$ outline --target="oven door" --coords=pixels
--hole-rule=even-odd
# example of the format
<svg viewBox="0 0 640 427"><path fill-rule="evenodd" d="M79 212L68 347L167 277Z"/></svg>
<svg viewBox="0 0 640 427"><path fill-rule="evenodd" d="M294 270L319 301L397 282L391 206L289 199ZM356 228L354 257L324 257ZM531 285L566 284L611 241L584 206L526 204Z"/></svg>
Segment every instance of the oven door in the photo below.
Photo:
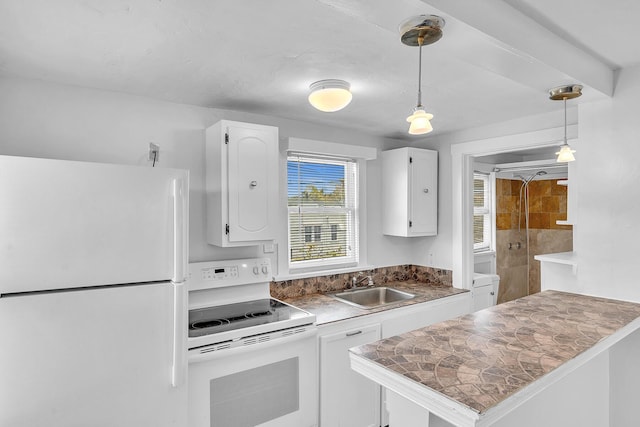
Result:
<svg viewBox="0 0 640 427"><path fill-rule="evenodd" d="M318 418L317 339L314 325L297 329L295 334L262 343L258 337L255 344L198 354L191 350L189 365L189 427L316 427Z"/></svg>

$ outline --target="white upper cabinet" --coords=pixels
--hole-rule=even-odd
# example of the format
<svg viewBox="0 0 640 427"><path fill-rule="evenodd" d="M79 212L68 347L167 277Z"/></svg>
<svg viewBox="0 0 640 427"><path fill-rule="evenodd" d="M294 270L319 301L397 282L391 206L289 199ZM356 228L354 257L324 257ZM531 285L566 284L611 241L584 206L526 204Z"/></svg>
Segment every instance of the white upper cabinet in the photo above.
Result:
<svg viewBox="0 0 640 427"><path fill-rule="evenodd" d="M406 237L433 236L437 234L437 167L438 155L437 151L408 147L382 152L383 228L383 234Z"/></svg>
<svg viewBox="0 0 640 427"><path fill-rule="evenodd" d="M222 120L206 130L206 182L207 204L207 243L219 246L248 246L274 240L276 236L276 218L279 199L278 194L278 131L276 127Z"/></svg>

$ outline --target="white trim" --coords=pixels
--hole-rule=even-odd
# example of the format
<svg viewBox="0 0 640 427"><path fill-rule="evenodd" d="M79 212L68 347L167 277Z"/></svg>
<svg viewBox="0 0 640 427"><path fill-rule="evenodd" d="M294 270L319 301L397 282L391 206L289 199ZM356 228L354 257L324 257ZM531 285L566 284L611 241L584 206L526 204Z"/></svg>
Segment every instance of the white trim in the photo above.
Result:
<svg viewBox="0 0 640 427"><path fill-rule="evenodd" d="M472 198L473 180L473 161L476 156L488 155L520 150L553 146L557 146L563 141L559 138L564 134L564 127L557 127L544 130L504 136L475 141L460 143L451 145L452 176L452 212L453 286L458 288L471 289L473 277L473 226L472 222L473 202ZM567 139L576 139L578 135L578 125L568 125L567 130Z"/></svg>
<svg viewBox="0 0 640 427"><path fill-rule="evenodd" d="M294 151L309 154L346 157L358 160L373 160L377 158L377 148L344 144L290 137L288 140L288 146L287 151Z"/></svg>
<svg viewBox="0 0 640 427"><path fill-rule="evenodd" d="M336 268L331 268L331 266L324 270L318 268L310 269L299 269L291 270L289 274L277 275L273 277L273 281L280 281L298 279L321 276L325 276L337 274L356 272L367 270L372 270L376 268L376 266L370 265L352 265L354 266L342 267L333 266Z"/></svg>

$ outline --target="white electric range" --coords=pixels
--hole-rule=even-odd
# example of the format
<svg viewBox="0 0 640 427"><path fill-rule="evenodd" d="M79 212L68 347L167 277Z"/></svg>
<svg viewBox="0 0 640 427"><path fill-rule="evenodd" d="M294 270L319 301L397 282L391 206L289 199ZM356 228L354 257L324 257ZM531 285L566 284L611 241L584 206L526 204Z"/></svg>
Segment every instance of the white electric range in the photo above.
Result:
<svg viewBox="0 0 640 427"><path fill-rule="evenodd" d="M272 276L269 258L250 259L196 263L190 264L188 353L189 361L189 427L311 427L317 425L317 401L316 328L314 315L270 297L269 284Z"/></svg>

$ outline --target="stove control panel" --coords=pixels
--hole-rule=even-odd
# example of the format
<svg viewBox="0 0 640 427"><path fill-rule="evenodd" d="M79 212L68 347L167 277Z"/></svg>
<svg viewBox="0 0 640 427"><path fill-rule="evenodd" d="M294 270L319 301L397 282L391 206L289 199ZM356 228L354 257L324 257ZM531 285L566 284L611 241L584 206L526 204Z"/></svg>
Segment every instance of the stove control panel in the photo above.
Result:
<svg viewBox="0 0 640 427"><path fill-rule="evenodd" d="M203 281L224 280L238 277L238 270L237 266L232 266L228 267L204 267L200 269L201 274L201 278Z"/></svg>
<svg viewBox="0 0 640 427"><path fill-rule="evenodd" d="M189 263L189 275L188 284L189 290L195 290L216 288L258 283L268 282L272 280L271 267L269 258L257 258L251 259Z"/></svg>

